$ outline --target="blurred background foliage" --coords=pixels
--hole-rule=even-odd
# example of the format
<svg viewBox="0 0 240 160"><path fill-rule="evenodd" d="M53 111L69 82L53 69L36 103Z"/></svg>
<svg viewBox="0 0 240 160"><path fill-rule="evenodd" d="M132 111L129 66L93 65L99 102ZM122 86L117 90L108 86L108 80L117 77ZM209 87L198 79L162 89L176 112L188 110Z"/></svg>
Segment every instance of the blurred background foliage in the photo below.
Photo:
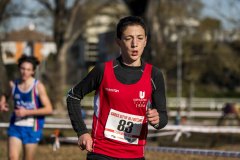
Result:
<svg viewBox="0 0 240 160"><path fill-rule="evenodd" d="M39 77L46 85L55 109L60 110L65 110L64 100L63 99L68 89L82 79L93 65L117 56L119 51L114 41L115 36L114 33L116 24L121 17L128 15L136 15L144 18L149 28L148 37L148 44L144 53L144 59L160 68L164 74L167 92L167 96L177 96L177 70L181 67L182 92L183 97L240 97L240 58L239 54L240 44L240 19L233 10L240 10L239 0L230 0L224 3L216 0L212 10L222 18L208 17L202 15L205 4L200 0L118 0L114 1L108 0L37 0L31 1L31 5L25 5L30 1L4 0L0 0L0 43L6 41L6 35L15 30L19 30L24 27L25 20L20 23L18 19L23 18L28 19L26 26L32 21L37 27L38 31L49 36L56 46L56 53L48 55L44 61L44 66L40 73ZM0 55L0 83L1 87L0 91L4 93L8 91L7 84L8 80L16 77L16 67L4 64L2 57ZM230 15L220 11L218 7L224 5L228 5L232 10ZM234 26L232 29L226 29L223 24L222 20ZM94 60L90 59L90 54L94 54ZM181 58L181 66L177 64L179 58ZM177 53L181 52L181 57Z"/></svg>

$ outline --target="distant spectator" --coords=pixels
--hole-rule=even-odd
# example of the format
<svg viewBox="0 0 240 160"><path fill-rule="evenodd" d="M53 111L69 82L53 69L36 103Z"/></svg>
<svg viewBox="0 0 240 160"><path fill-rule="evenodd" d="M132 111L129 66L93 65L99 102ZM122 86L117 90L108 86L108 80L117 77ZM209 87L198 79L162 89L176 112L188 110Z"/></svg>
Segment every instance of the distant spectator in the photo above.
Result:
<svg viewBox="0 0 240 160"><path fill-rule="evenodd" d="M176 112L176 114L174 124L176 125L180 125L181 123L181 112L180 114L181 110L180 107L179 107Z"/></svg>
<svg viewBox="0 0 240 160"><path fill-rule="evenodd" d="M236 103L226 103L222 109L222 116L218 119L217 123L217 127L218 126L222 125L224 119L226 119L228 115L232 115L237 119L239 126L240 124L240 105Z"/></svg>

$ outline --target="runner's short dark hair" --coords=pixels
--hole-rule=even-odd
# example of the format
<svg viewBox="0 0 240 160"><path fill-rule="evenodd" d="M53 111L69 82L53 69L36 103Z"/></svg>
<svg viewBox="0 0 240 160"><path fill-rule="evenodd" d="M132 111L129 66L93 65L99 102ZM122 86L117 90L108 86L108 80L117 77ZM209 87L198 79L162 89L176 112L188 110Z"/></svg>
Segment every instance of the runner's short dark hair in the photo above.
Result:
<svg viewBox="0 0 240 160"><path fill-rule="evenodd" d="M125 29L129 26L138 25L142 26L143 30L144 28L145 34L146 36L147 34L147 29L146 25L144 21L141 17L135 16L129 16L125 17L121 19L120 20L117 25L117 32L116 30L117 34L116 32L117 35L116 35L118 39L121 39L123 33Z"/></svg>
<svg viewBox="0 0 240 160"><path fill-rule="evenodd" d="M35 70L37 66L38 66L40 62L39 61L36 57L32 56L22 55L18 60L18 66L20 69L21 64L25 62L28 62L32 64L33 66L33 70Z"/></svg>

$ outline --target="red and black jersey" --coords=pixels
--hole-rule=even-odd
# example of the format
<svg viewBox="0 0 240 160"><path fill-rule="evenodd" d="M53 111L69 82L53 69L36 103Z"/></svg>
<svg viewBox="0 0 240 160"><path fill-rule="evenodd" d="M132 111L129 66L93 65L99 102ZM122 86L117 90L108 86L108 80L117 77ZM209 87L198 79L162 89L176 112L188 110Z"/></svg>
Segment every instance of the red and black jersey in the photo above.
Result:
<svg viewBox="0 0 240 160"><path fill-rule="evenodd" d="M124 116L123 113L133 115L132 117L137 119L141 119L141 117L136 117L132 113L133 111L126 112L120 109L120 111L116 108L112 110L109 108L107 112L106 109L101 110L96 104L104 101L100 99L101 95L107 94L104 92L118 92L120 86L125 86L129 86L125 95L126 98L133 98L126 93L131 93L132 90L136 90L136 95L137 93L142 97L145 93L145 96L150 96L149 100L151 100L151 107L157 109L160 117L159 127L155 129L160 129L167 125L168 119L166 105L165 88L163 76L161 71L157 68L152 65L148 80L145 79L146 82L141 86L144 86L150 84L151 91L150 95L148 95L141 90L140 91L136 89L129 89L133 86L140 83L149 65L142 60L141 61L141 66L137 67L127 66L122 63L122 59L121 56L112 62L112 66L108 66L104 63L97 64L88 74L88 75L69 91L67 99L67 106L69 115L73 128L77 134L79 136L85 133L88 133L88 130L81 115L81 99L87 94L93 91L97 91L95 98L94 125L98 124L95 122L101 123L102 129L107 124L106 119L103 121L97 121L97 116L102 112L113 115L117 115ZM107 72L111 72L112 76L110 79L113 84L117 83L119 86L110 87L105 87L105 90L102 90L103 81L105 81L105 76L106 68L107 68ZM123 120L120 122L116 122L121 125L118 126L121 131L126 124L132 126L131 122L124 122ZM131 127L126 129L125 135L126 134L125 139L127 138L131 140L130 136L137 136L126 133L130 132ZM144 103L136 99L137 105L146 107ZM114 130L114 125L111 125L111 127L107 127L108 131ZM121 98L117 96L118 102L125 103ZM113 101L114 97L111 93L110 97L112 97L111 104ZM92 127L95 131L96 126ZM127 103L130 103L131 100L128 100ZM115 140L108 140L112 142ZM105 99L105 103L108 101ZM114 134L109 136L115 136ZM104 82L104 84L109 84L107 83ZM104 134L102 133L102 138ZM97 147L94 148L97 150ZM122 119L118 119L119 121ZM105 140L105 138L101 139ZM126 141L121 143L125 143ZM118 151L121 152L121 150Z"/></svg>
<svg viewBox="0 0 240 160"><path fill-rule="evenodd" d="M93 152L109 156L113 156L121 158L137 158L145 156L143 152L147 134L147 124L146 115L147 105L150 105L152 100L151 99L152 88L151 83L151 74L152 66L147 63L145 67L142 75L140 79L136 83L132 84L124 84L119 81L114 74L113 63L112 61L105 63L104 75L101 83L99 87L96 92L95 98L93 124L92 134L93 140ZM112 148L114 145L114 149Z"/></svg>

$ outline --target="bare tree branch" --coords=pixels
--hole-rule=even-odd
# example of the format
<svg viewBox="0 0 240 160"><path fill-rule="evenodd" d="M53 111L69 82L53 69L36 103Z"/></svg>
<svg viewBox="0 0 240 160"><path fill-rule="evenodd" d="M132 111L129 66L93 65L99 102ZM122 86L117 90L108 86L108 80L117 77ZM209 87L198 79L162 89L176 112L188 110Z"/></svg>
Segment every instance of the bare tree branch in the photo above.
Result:
<svg viewBox="0 0 240 160"><path fill-rule="evenodd" d="M39 0L37 1L41 4L52 13L54 12L54 10L51 5L49 1L47 0Z"/></svg>
<svg viewBox="0 0 240 160"><path fill-rule="evenodd" d="M3 15L2 19L13 18L11 17L20 18L24 17L29 18L34 18L32 19L36 18L39 18L41 14L41 16L44 17L46 17L40 13L40 14L36 14L26 13L8 13L4 15Z"/></svg>
<svg viewBox="0 0 240 160"><path fill-rule="evenodd" d="M91 19L91 17L95 16L97 12L101 11L109 2L108 0L103 0L96 2L92 0L89 0L85 5L89 7L83 7L82 3L81 5L79 4L75 7L73 9L71 16L70 16L71 18L64 37L66 39L68 39L72 37L79 36L82 31L78 32L78 30L83 30L80 28L84 28L84 26L82 25L86 24L87 20ZM93 3L96 5L91 5ZM83 15L84 13L84 16L80 16ZM79 34L75 34L77 33L79 33Z"/></svg>
<svg viewBox="0 0 240 160"><path fill-rule="evenodd" d="M236 26L237 27L239 27L240 25L239 11L240 9L240 0L230 0L226 1L216 1L212 7L211 5L211 7L216 14L223 19L224 19L230 23ZM219 8L223 8L223 5L225 9L226 7L227 12L222 10L223 9L219 9Z"/></svg>
<svg viewBox="0 0 240 160"><path fill-rule="evenodd" d="M0 22L2 20L4 12L5 12L6 6L12 1L10 0L1 0L0 3Z"/></svg>
<svg viewBox="0 0 240 160"><path fill-rule="evenodd" d="M8 77L7 72L3 61L1 45L0 43L0 78L1 76L0 83L0 94L4 94L9 93L10 89L9 85L8 84ZM0 3L0 23L2 22L4 13L5 13L7 5L12 1L10 0L1 0ZM0 117L0 121L5 120L3 119L7 119L8 115L9 114L4 114L4 115Z"/></svg>

